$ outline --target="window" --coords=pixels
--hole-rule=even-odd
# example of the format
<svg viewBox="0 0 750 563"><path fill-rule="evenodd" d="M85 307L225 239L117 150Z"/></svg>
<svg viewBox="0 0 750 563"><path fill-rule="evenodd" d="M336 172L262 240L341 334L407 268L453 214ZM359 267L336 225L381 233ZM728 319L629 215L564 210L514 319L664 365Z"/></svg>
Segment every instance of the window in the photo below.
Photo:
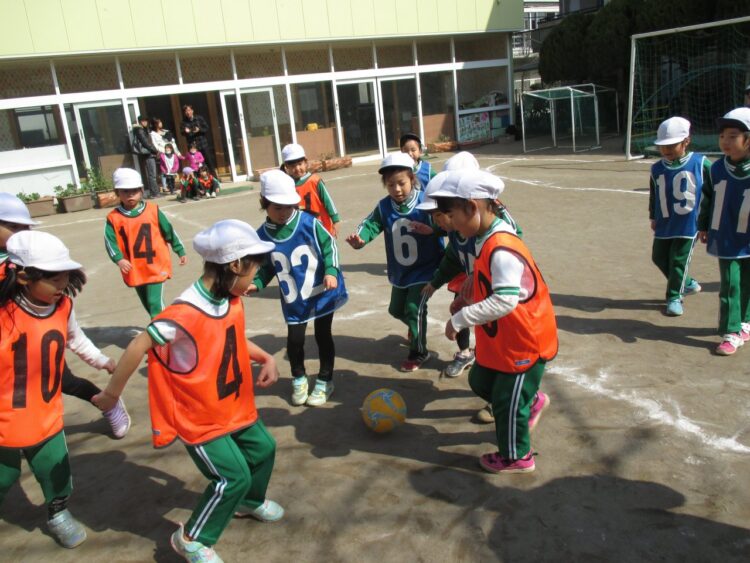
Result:
<svg viewBox="0 0 750 563"><path fill-rule="evenodd" d="M62 128L58 126L59 119L57 106L38 106L34 107L0 111L0 150L4 151L42 147L65 144L62 134Z"/></svg>

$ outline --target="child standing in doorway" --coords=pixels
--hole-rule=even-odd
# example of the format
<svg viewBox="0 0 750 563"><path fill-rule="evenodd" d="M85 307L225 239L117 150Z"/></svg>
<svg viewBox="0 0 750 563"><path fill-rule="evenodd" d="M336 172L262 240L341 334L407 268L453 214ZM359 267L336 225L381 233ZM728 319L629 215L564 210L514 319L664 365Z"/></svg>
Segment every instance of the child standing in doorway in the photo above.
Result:
<svg viewBox="0 0 750 563"><path fill-rule="evenodd" d="M650 181L649 216L654 237L652 249L652 261L667 278L666 301L666 315L678 316L683 314L683 297L701 292L701 285L687 273L697 234L697 219L702 190L705 183L710 181L710 162L704 155L687 151L690 141L690 121L680 117L671 117L660 124L655 143L663 158L651 167Z"/></svg>
<svg viewBox="0 0 750 563"><path fill-rule="evenodd" d="M274 357L245 338L245 314L241 296L246 293L260 264L264 262L275 245L260 240L255 231L245 223L232 219L220 221L196 235L192 245L205 261L202 276L149 324L147 329L131 342L119 362L107 388L93 400L105 410L120 397L129 378L138 367L144 354L148 353L148 381L153 443L156 448L165 447L179 439L200 471L210 481L186 525L180 524L170 539L175 551L190 562L221 562L213 547L234 516L250 516L264 522L276 522L284 516L283 507L266 497L275 458L276 443L259 417L255 404L251 361L262 364L256 379L258 387L269 387L279 378Z"/></svg>
<svg viewBox="0 0 750 563"><path fill-rule="evenodd" d="M179 257L179 264L183 267L187 262L187 257L181 240L166 217L156 204L142 201L143 184L139 173L131 168L118 168L113 175L114 188L120 200L120 205L108 214L105 229L105 247L110 258L119 268L125 284L134 288L145 309L153 319L164 308L163 295L163 283L172 276L172 267L169 251L169 246Z"/></svg>
<svg viewBox="0 0 750 563"><path fill-rule="evenodd" d="M704 197L698 220L699 235L701 242L707 243L707 252L719 259L720 284L719 333L723 338L715 350L716 354L725 356L734 354L750 337L750 208L747 204L747 195L750 188L750 108L743 107L732 110L719 120L719 145L725 156L711 165L711 183L704 186Z"/></svg>
<svg viewBox="0 0 750 563"><path fill-rule="evenodd" d="M263 265L256 276L251 292L266 286L275 275L279 281L282 310L288 327L287 350L292 376L292 405L320 406L326 403L334 390L333 375L335 352L332 330L333 313L347 302L348 297L339 263L336 240L312 214L298 212L300 197L291 178L280 170L271 170L261 175L261 208L267 212L267 220L258 232L261 239L275 244L270 261ZM308 395L309 384L304 362L304 347L306 327L310 321L314 321L315 337L319 350L320 368L313 391Z"/></svg>
<svg viewBox="0 0 750 563"><path fill-rule="evenodd" d="M388 278L392 286L389 313L408 326L409 354L400 367L401 371L410 372L418 370L430 357L426 341L427 315L427 296L422 294L422 290L438 266L443 254L442 238L435 234L428 234L412 231L412 222L420 222L432 226L430 216L416 207L424 200L424 192L418 189L418 181L413 171L413 160L406 153L391 153L383 160L379 172L388 194L360 224L355 232L345 239L353 248L360 249L384 232Z"/></svg>
<svg viewBox="0 0 750 563"><path fill-rule="evenodd" d="M337 237L340 218L334 203L322 179L316 174L310 173L308 169L308 163L303 146L296 144L288 144L282 149L283 169L294 181L297 192L301 196L300 208L310 213L319 220L333 237Z"/></svg>
<svg viewBox="0 0 750 563"><path fill-rule="evenodd" d="M430 180L436 175L436 171L431 167L430 163L422 159L423 151L423 145L420 137L413 133L405 133L400 139L400 151L407 154L414 160L413 170L419 182L421 189L425 189Z"/></svg>

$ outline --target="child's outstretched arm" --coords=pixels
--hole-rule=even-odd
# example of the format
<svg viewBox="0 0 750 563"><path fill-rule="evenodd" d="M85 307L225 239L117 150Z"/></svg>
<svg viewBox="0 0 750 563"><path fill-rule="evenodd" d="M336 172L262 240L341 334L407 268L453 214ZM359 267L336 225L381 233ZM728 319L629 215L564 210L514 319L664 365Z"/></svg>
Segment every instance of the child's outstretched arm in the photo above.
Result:
<svg viewBox="0 0 750 563"><path fill-rule="evenodd" d="M346 238L346 242L355 249L360 249L380 234L383 230L383 226L379 206L377 206L359 225L354 233L353 233Z"/></svg>
<svg viewBox="0 0 750 563"><path fill-rule="evenodd" d="M120 359L106 388L101 392L92 398L92 402L101 410L105 412L112 409L119 399L128 381L132 374L138 367L143 357L147 351L157 345L146 330L133 339Z"/></svg>
<svg viewBox="0 0 750 563"><path fill-rule="evenodd" d="M171 246L173 250L179 257L179 263L181 266L187 264L187 258L184 246L180 238L167 218L159 208L157 213L160 231L165 241Z"/></svg>
<svg viewBox="0 0 750 563"><path fill-rule="evenodd" d="M325 290L335 289L338 285L338 275L340 268L337 246L332 234L327 231L320 221L316 220L314 222L315 235L322 255L325 269L325 273L323 282Z"/></svg>
<svg viewBox="0 0 750 563"><path fill-rule="evenodd" d="M114 361L106 355L90 340L77 323L74 310L72 310L69 317L67 330L68 334L67 343L67 347L89 365L97 369L103 369L112 374L116 365Z"/></svg>
<svg viewBox="0 0 750 563"><path fill-rule="evenodd" d="M255 383L259 386L257 387L265 388L270 386L278 380L279 374L274 357L248 339L247 344L250 360L260 363L262 366Z"/></svg>

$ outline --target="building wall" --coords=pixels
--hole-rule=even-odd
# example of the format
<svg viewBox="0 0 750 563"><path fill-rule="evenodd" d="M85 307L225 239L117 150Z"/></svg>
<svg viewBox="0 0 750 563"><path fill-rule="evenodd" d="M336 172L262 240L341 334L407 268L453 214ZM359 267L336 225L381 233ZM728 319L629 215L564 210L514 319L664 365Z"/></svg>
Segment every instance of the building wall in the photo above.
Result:
<svg viewBox="0 0 750 563"><path fill-rule="evenodd" d="M0 59L40 55L147 49L164 49L216 45L315 41L359 38L462 33L466 32L519 30L523 28L523 0L415 0L409 3L392 0L35 0L1 0L5 32L0 37Z"/></svg>

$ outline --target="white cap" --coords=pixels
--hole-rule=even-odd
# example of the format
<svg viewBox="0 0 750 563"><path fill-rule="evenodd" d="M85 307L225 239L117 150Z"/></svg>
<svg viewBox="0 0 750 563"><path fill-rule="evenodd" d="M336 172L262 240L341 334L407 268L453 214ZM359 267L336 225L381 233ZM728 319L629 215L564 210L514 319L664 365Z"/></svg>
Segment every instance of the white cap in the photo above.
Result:
<svg viewBox="0 0 750 563"><path fill-rule="evenodd" d="M497 199L503 191L505 186L502 180L493 174L482 170L463 169L459 170L444 171L438 174L428 183L428 188L435 183L428 195L433 198L444 197L471 199Z"/></svg>
<svg viewBox="0 0 750 563"><path fill-rule="evenodd" d="M438 206L436 201L430 197L425 195L424 200L415 207L421 210L427 211L431 211L436 210Z"/></svg>
<svg viewBox="0 0 750 563"><path fill-rule="evenodd" d="M191 166L187 166L182 169L182 173L185 174L189 174L194 172L194 171Z"/></svg>
<svg viewBox="0 0 750 563"><path fill-rule="evenodd" d="M144 185L140 174L135 170L131 168L126 168L122 167L115 170L113 174L113 179L114 189L131 189L142 188Z"/></svg>
<svg viewBox="0 0 750 563"><path fill-rule="evenodd" d="M681 117L671 117L661 123L658 128L657 133L657 138L655 142L656 146L673 145L683 141L690 136L690 121Z"/></svg>
<svg viewBox="0 0 750 563"><path fill-rule="evenodd" d="M411 156L405 153L399 152L395 152L389 154L384 158L378 171L381 175L386 170L390 168L406 168L412 171L415 163Z"/></svg>
<svg viewBox="0 0 750 563"><path fill-rule="evenodd" d="M283 162L295 161L306 157L304 149L300 144L292 143L284 146L282 150L282 158Z"/></svg>
<svg viewBox="0 0 750 563"><path fill-rule="evenodd" d="M457 153L445 161L442 171L462 169L473 169L478 170L480 167L476 158L470 153L466 151L462 151Z"/></svg>
<svg viewBox="0 0 750 563"><path fill-rule="evenodd" d="M296 189L294 180L288 175L280 170L271 170L262 174L260 178L261 190L261 196L265 197L268 201L281 205L295 205L299 203L301 199Z"/></svg>
<svg viewBox="0 0 750 563"><path fill-rule="evenodd" d="M5 192L0 192L0 221L23 225L35 225L39 222L32 220L27 207L23 201L16 196Z"/></svg>
<svg viewBox="0 0 750 563"><path fill-rule="evenodd" d="M198 254L202 256L205 261L218 264L226 264L250 255L258 255L267 253L275 248L275 244L261 240L255 230L245 222L233 219L219 221L207 229L198 233L193 240L193 247Z"/></svg>
<svg viewBox="0 0 750 563"><path fill-rule="evenodd" d="M746 107L740 107L732 110L726 114L721 118L718 119L718 125L720 129L727 127L735 127L743 131L750 131L750 108Z"/></svg>
<svg viewBox="0 0 750 563"><path fill-rule="evenodd" d="M15 232L8 240L6 244L9 260L13 263L24 268L33 267L48 272L62 272L80 269L82 265L72 260L68 249L60 239L51 234L41 231L28 231Z"/></svg>

